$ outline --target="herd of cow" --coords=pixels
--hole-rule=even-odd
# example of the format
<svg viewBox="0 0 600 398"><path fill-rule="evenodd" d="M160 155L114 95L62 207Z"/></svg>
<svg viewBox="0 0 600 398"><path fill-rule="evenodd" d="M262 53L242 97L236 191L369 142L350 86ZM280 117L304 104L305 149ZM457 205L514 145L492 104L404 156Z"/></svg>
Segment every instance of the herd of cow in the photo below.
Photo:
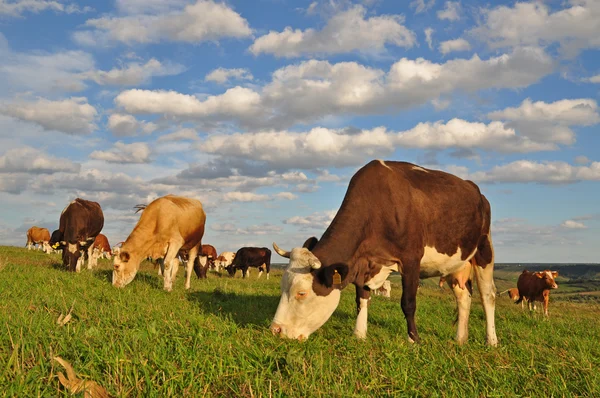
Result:
<svg viewBox="0 0 600 398"><path fill-rule="evenodd" d="M274 251L290 261L281 278L281 297L270 327L274 334L303 341L328 320L339 303L341 290L351 283L355 286L357 315L354 336L366 338L368 307L372 293L381 289L389 291L388 277L393 271L402 273L401 307L406 319L409 342L419 342L415 320L416 298L420 279L439 276L448 282L456 298L458 311L456 340L461 344L467 341L473 274L476 279L485 312L487 343L496 346L495 313L496 290L493 278L494 252L490 231L491 221L490 204L474 183L445 172L427 169L407 162L374 160L358 170L351 180L340 208L321 238L311 237L302 246L286 252L273 242ZM106 237L100 233L104 225L102 209L98 203L77 198L61 212L58 229L50 236L48 230L32 227L27 235L27 246L38 244L45 250L62 250L62 262L69 271L79 271L87 256L89 269L94 267L100 255L113 256L112 286L123 288L134 279L142 260L150 257L158 263L165 290L170 291L180 263L186 263L185 288L189 290L192 269L200 279L205 277L209 267L226 269L232 277L239 268L245 278L249 267L255 267L269 276L271 252L267 247L246 247L218 256L213 246L201 244L207 218L199 200L172 195L168 195L136 208L143 213L127 239L111 250ZM554 271L533 273L525 271L518 280L518 301L544 301L546 315L549 290L556 287Z"/></svg>

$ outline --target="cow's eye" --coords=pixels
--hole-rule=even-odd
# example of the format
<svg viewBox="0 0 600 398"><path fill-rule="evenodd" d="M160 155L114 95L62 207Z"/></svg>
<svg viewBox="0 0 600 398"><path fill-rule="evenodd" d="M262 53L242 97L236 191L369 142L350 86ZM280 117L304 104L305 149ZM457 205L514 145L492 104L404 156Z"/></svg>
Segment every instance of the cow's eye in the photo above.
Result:
<svg viewBox="0 0 600 398"><path fill-rule="evenodd" d="M300 300L306 298L307 296L307 292L305 291L300 291L296 293L296 299Z"/></svg>

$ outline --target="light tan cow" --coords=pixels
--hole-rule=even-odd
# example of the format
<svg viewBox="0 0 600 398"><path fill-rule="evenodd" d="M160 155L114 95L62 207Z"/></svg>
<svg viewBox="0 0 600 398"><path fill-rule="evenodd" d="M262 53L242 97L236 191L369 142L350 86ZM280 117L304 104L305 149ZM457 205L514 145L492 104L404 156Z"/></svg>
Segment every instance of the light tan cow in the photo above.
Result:
<svg viewBox="0 0 600 398"><path fill-rule="evenodd" d="M232 264L233 260L235 257L235 253L233 252L222 252L217 258L214 262L215 267L215 271L220 272L220 270L225 268Z"/></svg>
<svg viewBox="0 0 600 398"><path fill-rule="evenodd" d="M38 245L38 250L41 249L46 253L51 253L52 249L49 244L50 238L50 234L48 229L35 226L32 226L27 232L27 241L26 245L29 251L33 247L35 250L35 246Z"/></svg>
<svg viewBox="0 0 600 398"><path fill-rule="evenodd" d="M189 290L192 269L198 254L205 227L206 215L199 200L172 195L168 195L155 200L148 205L139 207L144 210L137 224L122 246L119 255L114 257L114 267L112 283L114 287L124 287L133 280L139 268L140 262L148 257L158 260L164 279L164 290L172 291L172 282L177 273L179 262L176 257L180 249L188 250L191 261L187 262L185 288Z"/></svg>

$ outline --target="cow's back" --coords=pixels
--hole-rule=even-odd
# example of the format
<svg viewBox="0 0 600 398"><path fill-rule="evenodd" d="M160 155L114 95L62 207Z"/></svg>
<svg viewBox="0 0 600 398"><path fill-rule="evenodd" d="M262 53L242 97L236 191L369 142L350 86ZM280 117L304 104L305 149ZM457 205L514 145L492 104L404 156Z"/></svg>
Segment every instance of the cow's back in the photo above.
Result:
<svg viewBox="0 0 600 398"><path fill-rule="evenodd" d="M83 241L91 237L96 237L100 232L104 225L104 220L103 213L100 206L97 202L89 201L77 198L66 207L60 215L59 230L62 234L62 240L70 243L74 243L79 241Z"/></svg>

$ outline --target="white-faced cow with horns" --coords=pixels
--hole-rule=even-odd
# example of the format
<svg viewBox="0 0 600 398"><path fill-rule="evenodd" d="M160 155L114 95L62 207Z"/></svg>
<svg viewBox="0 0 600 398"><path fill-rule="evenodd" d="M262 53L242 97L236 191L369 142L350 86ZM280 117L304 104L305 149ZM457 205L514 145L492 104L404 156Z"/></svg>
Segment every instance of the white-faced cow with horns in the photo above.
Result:
<svg viewBox="0 0 600 398"><path fill-rule="evenodd" d="M354 335L365 339L367 330L367 311L371 290L380 288L393 270L402 273L402 288L401 307L405 315L409 340L413 342L419 341L415 320L416 296L420 278L445 276L454 292L458 307L458 328L456 338L460 344L466 342L468 334L468 320L471 302L471 269L475 272L487 322L487 342L494 347L497 343L494 320L496 290L493 279L494 254L490 232L490 205L474 183L441 171L430 170L405 162L372 161L357 172L352 178L340 209L320 240L313 238L306 241L303 247L285 251L272 244L279 255L291 259L281 281L281 298L270 328L275 334L294 339L306 339L327 321L338 305L342 289L349 284L355 284L358 315Z"/></svg>

